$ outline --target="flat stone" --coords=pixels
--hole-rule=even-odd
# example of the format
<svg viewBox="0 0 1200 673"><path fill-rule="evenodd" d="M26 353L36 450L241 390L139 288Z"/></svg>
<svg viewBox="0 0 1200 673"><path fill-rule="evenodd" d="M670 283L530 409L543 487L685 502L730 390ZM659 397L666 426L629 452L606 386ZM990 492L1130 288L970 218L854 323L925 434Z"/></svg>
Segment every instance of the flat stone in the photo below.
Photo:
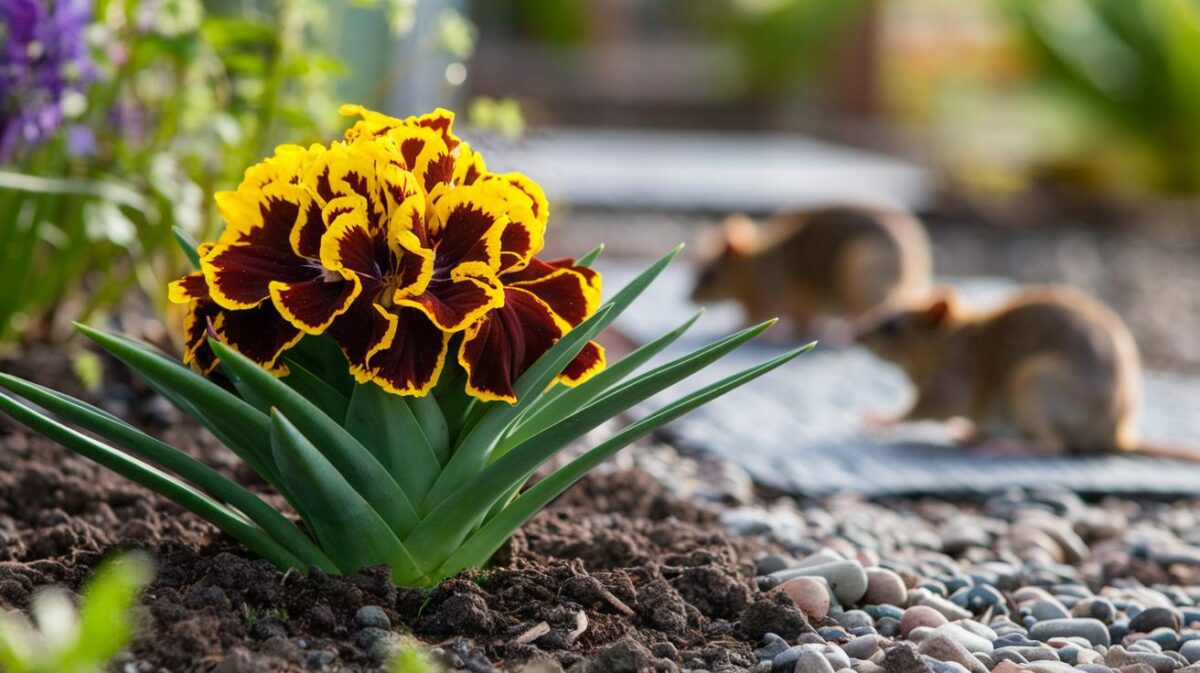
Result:
<svg viewBox="0 0 1200 673"><path fill-rule="evenodd" d="M1059 601L1053 598L1045 598L1037 601L1032 607L1031 612L1032 616L1040 621L1047 620L1066 619L1071 616L1067 608Z"/></svg>
<svg viewBox="0 0 1200 673"><path fill-rule="evenodd" d="M1030 631L1030 636L1036 640L1045 641L1055 637L1079 637L1086 638L1091 644L1108 646L1111 642L1108 628L1098 620L1090 618L1069 618L1041 621L1037 622Z"/></svg>
<svg viewBox="0 0 1200 673"><path fill-rule="evenodd" d="M1113 673L1113 669L1107 666L1100 664L1082 664L1075 667L1078 670L1084 671L1084 673Z"/></svg>
<svg viewBox="0 0 1200 673"><path fill-rule="evenodd" d="M989 653L994 649L992 643L988 639L970 632L955 623L947 623L936 628L935 632L948 636L972 653Z"/></svg>
<svg viewBox="0 0 1200 673"><path fill-rule="evenodd" d="M992 654L997 658L1001 657L1008 658L1007 654L1017 654L1027 662L1038 661L1058 661L1059 657L1056 650L1043 646L1032 647L1014 646L1009 646L995 649Z"/></svg>
<svg viewBox="0 0 1200 673"><path fill-rule="evenodd" d="M927 591L920 593L914 591L910 593L910 603L912 603L915 595L915 605L920 605L930 607L943 614L947 619L951 621L970 618L974 615L969 611L956 605L947 599L933 594Z"/></svg>

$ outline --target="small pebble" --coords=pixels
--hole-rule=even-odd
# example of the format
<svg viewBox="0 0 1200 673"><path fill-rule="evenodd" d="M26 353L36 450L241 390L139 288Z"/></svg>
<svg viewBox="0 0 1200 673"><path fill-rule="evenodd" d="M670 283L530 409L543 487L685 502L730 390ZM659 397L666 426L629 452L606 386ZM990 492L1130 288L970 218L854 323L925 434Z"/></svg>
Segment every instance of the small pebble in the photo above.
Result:
<svg viewBox="0 0 1200 673"><path fill-rule="evenodd" d="M1036 623L1030 631L1030 636L1035 640L1045 641L1055 637L1080 637L1085 638L1094 645L1109 645L1111 641L1109 631L1103 623L1098 620L1090 618L1069 618L1041 621Z"/></svg>
<svg viewBox="0 0 1200 673"><path fill-rule="evenodd" d="M828 614L830 606L830 596L825 584L820 580L806 576L787 580L771 591L781 591L787 594L801 611L812 620L820 620Z"/></svg>
<svg viewBox="0 0 1200 673"><path fill-rule="evenodd" d="M940 626L948 621L944 615L933 608L921 605L917 605L906 609L900 621L901 634L907 638L914 629L921 626L932 628Z"/></svg>
<svg viewBox="0 0 1200 673"><path fill-rule="evenodd" d="M867 590L862 599L865 604L872 605L886 604L891 605L904 605L907 601L908 590L902 578L896 572L883 568L866 568L867 584Z"/></svg>

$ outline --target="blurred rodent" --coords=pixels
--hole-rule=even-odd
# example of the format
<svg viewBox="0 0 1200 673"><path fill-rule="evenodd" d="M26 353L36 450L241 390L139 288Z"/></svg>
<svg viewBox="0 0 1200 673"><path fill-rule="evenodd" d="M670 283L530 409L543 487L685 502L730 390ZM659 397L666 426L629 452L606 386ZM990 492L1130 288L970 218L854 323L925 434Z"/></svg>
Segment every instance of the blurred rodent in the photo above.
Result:
<svg viewBox="0 0 1200 673"><path fill-rule="evenodd" d="M744 214L732 214L720 226L701 265L692 295L694 302L739 301L749 321L756 322L778 316L787 320L795 331L808 337L815 334L818 319L852 319L883 306L898 305L926 294L931 286L932 264L928 235L919 220L903 210L849 205L839 205L777 215L761 226Z"/></svg>
<svg viewBox="0 0 1200 673"><path fill-rule="evenodd" d="M976 441L1018 442L1040 453L1100 453L1133 450L1173 457L1187 457L1174 449L1143 447L1138 444L1136 425L1142 402L1141 386L1142 372L1137 346L1121 319L1098 301L1078 291L1062 287L1048 286L1025 289L995 311L975 313L964 310L951 290L937 290L925 302L864 319L859 333L861 342L884 359L899 365L916 385L916 402L898 421L963 417L972 422Z"/></svg>

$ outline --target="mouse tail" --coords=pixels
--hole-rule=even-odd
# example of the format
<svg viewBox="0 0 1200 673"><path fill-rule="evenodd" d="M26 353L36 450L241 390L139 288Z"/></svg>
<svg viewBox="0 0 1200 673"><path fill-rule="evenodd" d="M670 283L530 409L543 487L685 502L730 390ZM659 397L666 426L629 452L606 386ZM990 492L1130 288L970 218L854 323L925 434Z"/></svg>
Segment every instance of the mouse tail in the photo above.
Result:
<svg viewBox="0 0 1200 673"><path fill-rule="evenodd" d="M1132 452L1150 457L1168 459L1200 464L1200 448L1194 448L1175 444L1154 442L1150 443L1140 442L1130 448Z"/></svg>

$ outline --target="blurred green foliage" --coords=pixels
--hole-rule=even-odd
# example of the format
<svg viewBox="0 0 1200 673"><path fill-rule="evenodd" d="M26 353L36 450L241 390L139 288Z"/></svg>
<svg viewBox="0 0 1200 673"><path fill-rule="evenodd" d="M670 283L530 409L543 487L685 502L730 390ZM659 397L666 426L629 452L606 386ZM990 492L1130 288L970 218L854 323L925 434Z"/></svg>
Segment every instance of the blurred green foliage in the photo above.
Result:
<svg viewBox="0 0 1200 673"><path fill-rule="evenodd" d="M50 141L0 167L0 343L50 339L65 333L66 321L86 319L121 302L131 288L140 286L155 306L163 306L166 279L176 275L182 261L173 245L172 228L177 226L199 238L212 238L219 226L210 194L238 183L242 172L284 139L303 143L328 137L343 123L335 116L337 84L348 74L326 47L340 28L341 3L297 0L96 0L94 18L86 33L99 76L85 93L86 103ZM347 0L357 6L380 6L396 30L408 30L416 0ZM81 151L67 131L85 131L88 139ZM463 31L459 25L456 44L461 48Z"/></svg>
<svg viewBox="0 0 1200 673"><path fill-rule="evenodd" d="M0 611L0 673L101 673L109 661L126 647L132 638L136 625L133 608L141 591L150 581L152 572L149 560L141 554L127 554L102 564L83 591L78 612L68 596L60 592L45 591L35 596L31 610L35 625L20 614Z"/></svg>
<svg viewBox="0 0 1200 673"><path fill-rule="evenodd" d="M1200 193L1200 3L1196 0L1004 0L1004 5L1015 18L1022 37L1037 59L1037 73L1046 85L1075 99L1104 133L1121 133L1151 155L1144 187L1161 192L1191 194Z"/></svg>

